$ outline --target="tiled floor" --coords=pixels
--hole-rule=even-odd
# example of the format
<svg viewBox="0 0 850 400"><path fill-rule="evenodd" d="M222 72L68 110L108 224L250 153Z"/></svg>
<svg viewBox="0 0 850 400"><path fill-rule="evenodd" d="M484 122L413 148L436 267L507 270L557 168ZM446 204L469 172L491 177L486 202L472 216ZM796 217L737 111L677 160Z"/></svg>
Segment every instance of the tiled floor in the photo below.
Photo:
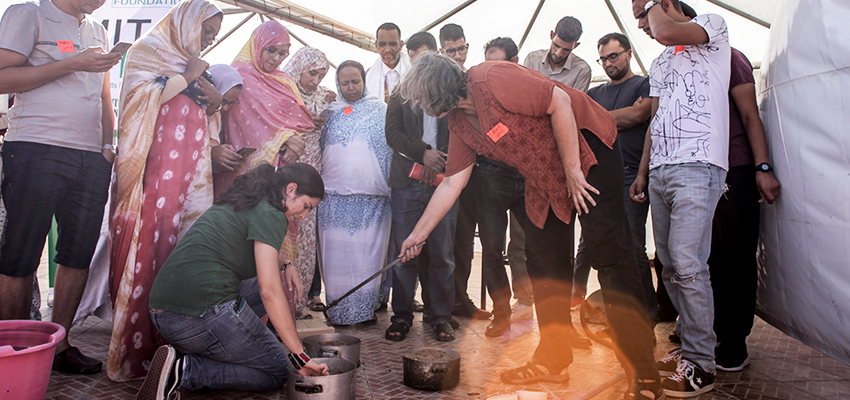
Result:
<svg viewBox="0 0 850 400"><path fill-rule="evenodd" d="M357 399L483 399L520 390L546 391L549 399L573 399L615 375L621 371L612 351L598 344L587 350L576 350L574 362L570 368L571 379L568 384L535 384L526 386L506 385L500 382L498 375L501 370L524 364L539 340L536 325L532 320L514 323L509 333L495 339L483 336L487 322L459 319L462 326L454 342L445 343L436 341L430 327L418 319L404 342L392 342L382 338L392 312L378 313L378 323L372 326L340 328L336 331L362 339L361 358L363 363L356 373ZM715 390L698 399L850 399L850 367L829 357L782 333L758 318L748 342L753 365L738 373L718 373ZM402 354L423 347L436 347L453 349L461 353L461 382L455 389L441 392L425 392L412 389L403 385ZM142 382L113 383L103 373L87 376L76 376L53 372L46 399L133 399ZM89 355L106 361L111 324L91 316L83 326L73 328L70 333L71 341ZM183 392L183 399L285 399L285 389L260 393L224 390L202 393ZM673 347L666 339L673 327L670 322L655 327L659 343L656 354L660 356ZM621 399L626 386L625 382L621 381L593 398L600 399ZM480 268L472 274L470 293L479 293ZM578 312L573 312L574 321L578 321ZM321 313L316 313L315 318L322 318ZM49 316L49 308L42 311Z"/></svg>

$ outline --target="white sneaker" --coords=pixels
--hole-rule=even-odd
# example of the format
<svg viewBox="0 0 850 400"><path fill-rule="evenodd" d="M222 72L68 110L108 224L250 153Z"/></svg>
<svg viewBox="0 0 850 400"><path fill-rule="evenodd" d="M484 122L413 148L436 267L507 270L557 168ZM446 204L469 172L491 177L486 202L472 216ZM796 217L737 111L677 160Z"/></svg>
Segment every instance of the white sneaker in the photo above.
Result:
<svg viewBox="0 0 850 400"><path fill-rule="evenodd" d="M534 312L533 305L525 305L518 302L513 305L511 309L512 313L511 316L511 320L514 321L529 320L534 318Z"/></svg>

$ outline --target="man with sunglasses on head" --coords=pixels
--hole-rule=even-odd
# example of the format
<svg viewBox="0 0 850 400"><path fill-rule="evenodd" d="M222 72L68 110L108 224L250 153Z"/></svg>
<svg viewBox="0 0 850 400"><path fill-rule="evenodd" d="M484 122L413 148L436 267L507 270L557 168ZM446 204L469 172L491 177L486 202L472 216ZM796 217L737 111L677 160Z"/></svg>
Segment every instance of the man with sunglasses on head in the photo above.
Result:
<svg viewBox="0 0 850 400"><path fill-rule="evenodd" d="M542 73L545 77L562 83L566 85L585 92L588 90L591 79L591 70L589 64L572 52L580 45L579 39L582 33L582 25L578 19L568 16L561 19L556 26L555 30L550 32L551 45L549 49L542 49L529 53L523 62L524 66Z"/></svg>
<svg viewBox="0 0 850 400"><path fill-rule="evenodd" d="M629 188L636 178L644 145L646 131L649 125L651 102L648 98L650 89L649 78L636 75L630 69L632 51L629 39L621 33L610 33L599 39L597 46L600 57L597 61L604 69L611 81L592 88L586 94L613 114L616 120L624 166L626 211L645 295L645 305L652 320L656 319L658 303L653 288L650 265L645 246L646 231L645 227L650 202L636 204L629 201ZM573 300L583 299L586 294L586 288L590 267L583 239L579 244L575 262L574 292Z"/></svg>

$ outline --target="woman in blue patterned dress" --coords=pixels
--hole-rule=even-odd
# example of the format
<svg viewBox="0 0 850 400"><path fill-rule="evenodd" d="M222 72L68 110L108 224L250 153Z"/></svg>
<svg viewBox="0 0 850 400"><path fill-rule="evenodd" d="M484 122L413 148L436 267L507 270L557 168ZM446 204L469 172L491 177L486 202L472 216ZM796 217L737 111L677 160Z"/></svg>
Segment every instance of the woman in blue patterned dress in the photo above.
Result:
<svg viewBox="0 0 850 400"><path fill-rule="evenodd" d="M340 97L329 107L336 111L328 121L323 139L322 176L326 186L327 196L318 208L319 238L327 302L332 302L377 271L385 264L390 230L390 190L387 183L392 150L387 145L384 131L386 104L365 92L365 72L362 65L354 61L346 61L337 68L337 86ZM327 311L331 320L335 325L347 325L375 320L374 313L379 297L379 280L374 280Z"/></svg>

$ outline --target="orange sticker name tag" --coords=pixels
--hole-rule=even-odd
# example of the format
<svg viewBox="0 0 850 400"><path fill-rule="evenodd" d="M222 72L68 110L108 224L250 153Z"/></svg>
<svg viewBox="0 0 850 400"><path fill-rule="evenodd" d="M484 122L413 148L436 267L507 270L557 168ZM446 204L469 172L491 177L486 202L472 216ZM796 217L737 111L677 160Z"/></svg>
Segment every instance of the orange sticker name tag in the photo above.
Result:
<svg viewBox="0 0 850 400"><path fill-rule="evenodd" d="M348 106L343 109L345 115L348 115L353 113L353 108L350 106Z"/></svg>
<svg viewBox="0 0 850 400"><path fill-rule="evenodd" d="M675 47L674 55L676 55L680 52L684 51L685 50L685 46L683 45L679 45Z"/></svg>
<svg viewBox="0 0 850 400"><path fill-rule="evenodd" d="M500 122L490 130L487 134L494 142L498 142L503 136L509 132L508 128Z"/></svg>
<svg viewBox="0 0 850 400"><path fill-rule="evenodd" d="M75 50L73 42L69 40L58 40L56 42L58 46L61 53L75 53Z"/></svg>

